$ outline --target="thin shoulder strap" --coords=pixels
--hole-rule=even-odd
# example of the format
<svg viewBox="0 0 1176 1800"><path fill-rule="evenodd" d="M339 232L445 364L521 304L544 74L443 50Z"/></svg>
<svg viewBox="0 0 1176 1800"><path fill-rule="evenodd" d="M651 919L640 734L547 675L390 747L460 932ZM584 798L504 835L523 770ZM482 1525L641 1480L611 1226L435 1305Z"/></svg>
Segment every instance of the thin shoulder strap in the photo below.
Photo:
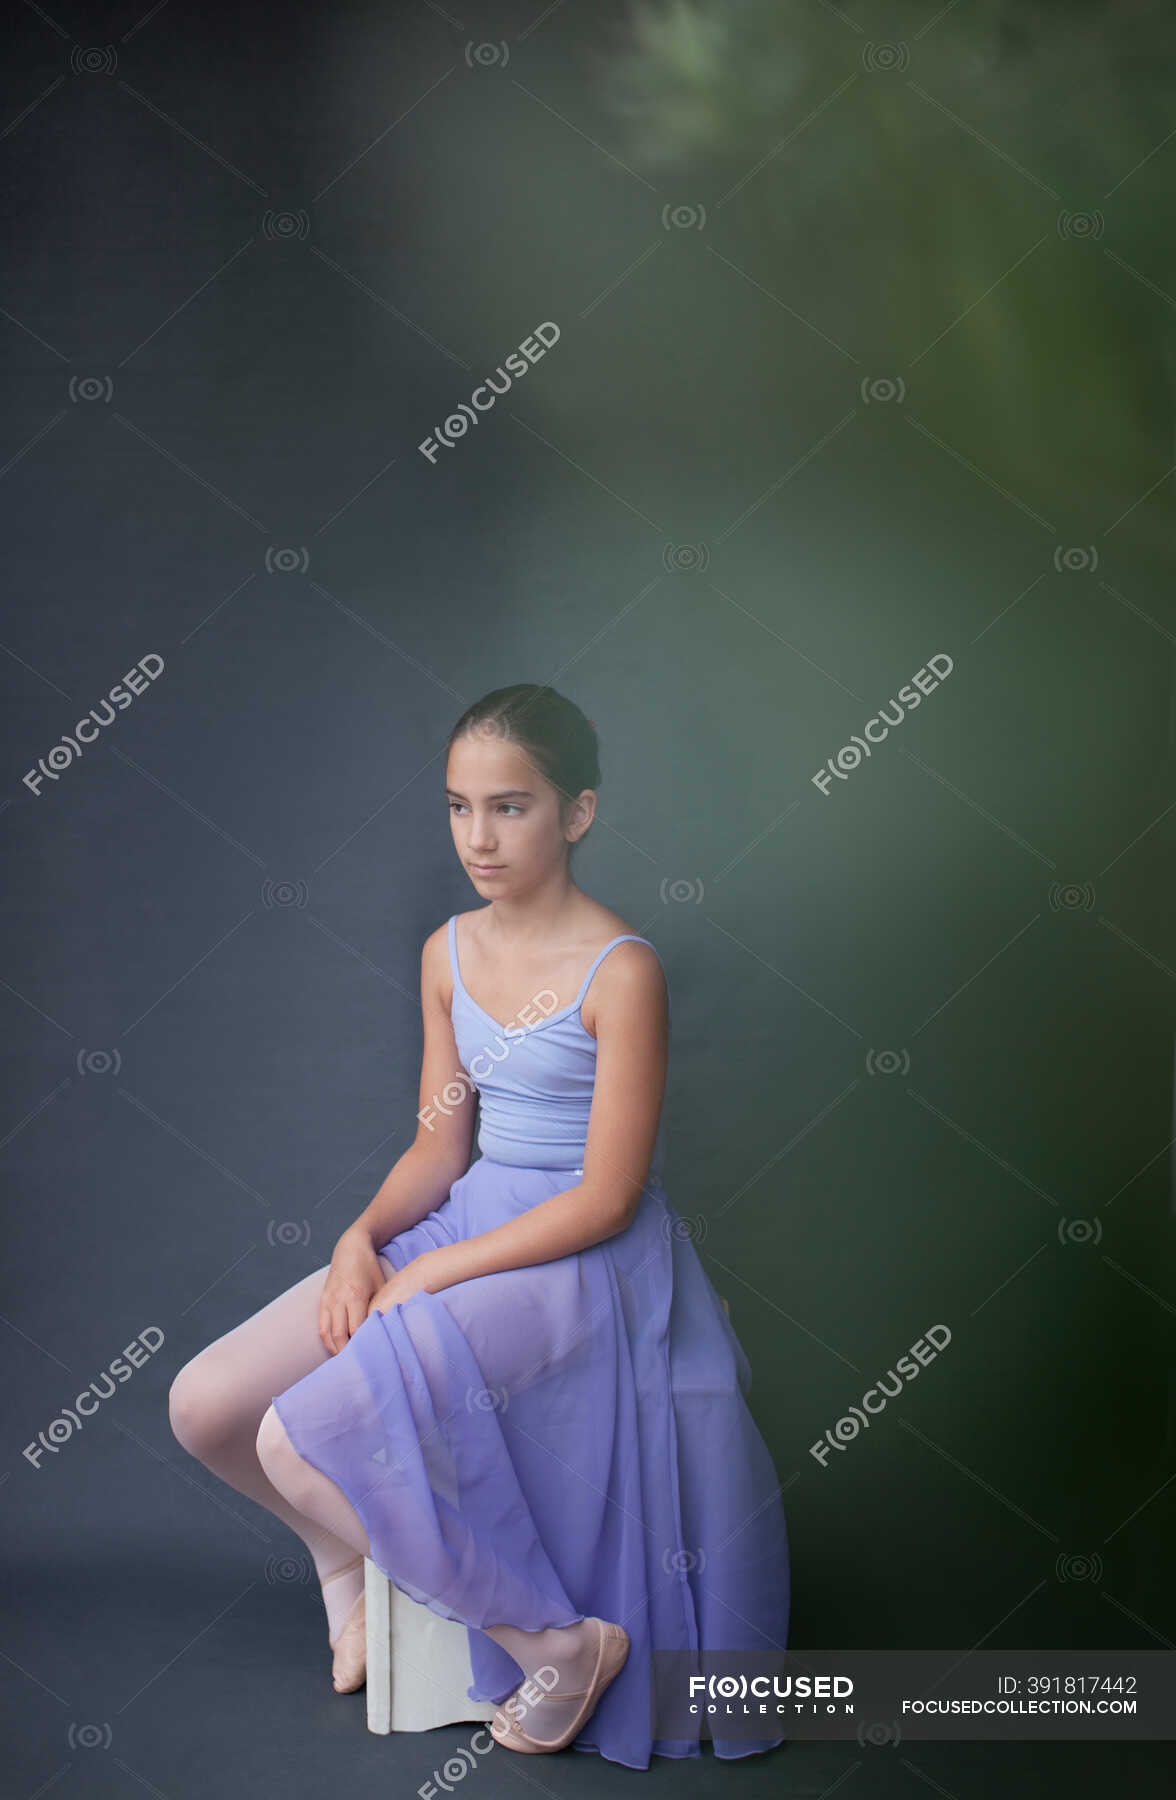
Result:
<svg viewBox="0 0 1176 1800"><path fill-rule="evenodd" d="M603 947L594 959L584 978L572 1010L581 1005L597 968L606 955L618 944L625 941L635 941L648 944L661 961L660 953L650 941L636 934L620 934ZM449 917L448 924L448 941L450 965L456 992L467 993L460 972L457 955L456 940L456 914Z"/></svg>
<svg viewBox="0 0 1176 1800"><path fill-rule="evenodd" d="M625 941L635 941L648 944L661 961L660 954L648 940L636 934L620 934L602 948L593 961L583 981L574 1006L578 1007L583 1001L595 971L606 955L618 944Z"/></svg>

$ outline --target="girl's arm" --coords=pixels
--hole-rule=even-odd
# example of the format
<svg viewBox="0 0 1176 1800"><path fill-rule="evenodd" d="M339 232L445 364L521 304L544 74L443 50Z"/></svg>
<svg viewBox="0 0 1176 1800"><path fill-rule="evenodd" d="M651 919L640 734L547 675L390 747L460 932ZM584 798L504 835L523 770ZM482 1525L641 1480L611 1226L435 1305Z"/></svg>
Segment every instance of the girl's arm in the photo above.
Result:
<svg viewBox="0 0 1176 1800"><path fill-rule="evenodd" d="M595 1078L582 1180L493 1229L460 1242L427 1251L408 1266L421 1277L421 1285L431 1293L480 1275L549 1261L587 1248L625 1230L634 1215L649 1171L664 1094L668 1055L668 1007L664 974L655 952L648 946L633 942L618 946L601 965L593 981L597 1045Z"/></svg>
<svg viewBox="0 0 1176 1800"><path fill-rule="evenodd" d="M451 1186L469 1167L477 1095L461 1063L444 994L448 967L447 926L442 926L424 942L421 959L421 1001L424 1039L419 1094L418 1127L414 1141L398 1160L367 1207L343 1235L357 1238L377 1249L399 1233L418 1223L447 1196Z"/></svg>

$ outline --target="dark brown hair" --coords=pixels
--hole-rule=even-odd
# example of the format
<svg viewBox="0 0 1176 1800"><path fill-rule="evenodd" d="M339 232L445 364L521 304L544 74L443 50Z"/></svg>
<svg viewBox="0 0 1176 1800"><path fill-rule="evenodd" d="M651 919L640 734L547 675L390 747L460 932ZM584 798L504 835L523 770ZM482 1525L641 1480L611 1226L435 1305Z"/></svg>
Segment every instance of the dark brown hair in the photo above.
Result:
<svg viewBox="0 0 1176 1800"><path fill-rule="evenodd" d="M561 821L565 818L569 805L585 788L596 790L600 784L599 747L594 725L575 703L548 686L523 683L492 690L465 710L454 726L446 743L446 754L459 736L482 728L518 746L540 772L558 791ZM578 846L572 842L569 854Z"/></svg>

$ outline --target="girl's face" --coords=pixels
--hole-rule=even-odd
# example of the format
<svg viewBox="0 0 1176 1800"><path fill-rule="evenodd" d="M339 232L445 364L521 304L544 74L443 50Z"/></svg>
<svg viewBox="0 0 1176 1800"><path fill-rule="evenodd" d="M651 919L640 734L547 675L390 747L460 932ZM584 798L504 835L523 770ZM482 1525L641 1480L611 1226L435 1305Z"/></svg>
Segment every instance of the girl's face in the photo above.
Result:
<svg viewBox="0 0 1176 1800"><path fill-rule="evenodd" d="M538 772L519 747L491 731L464 734L451 746L447 767L446 786L455 849L477 889L491 898L519 894L553 875L566 860L568 838L560 821L558 790ZM582 806L573 810L566 829L572 838L579 836L585 819Z"/></svg>

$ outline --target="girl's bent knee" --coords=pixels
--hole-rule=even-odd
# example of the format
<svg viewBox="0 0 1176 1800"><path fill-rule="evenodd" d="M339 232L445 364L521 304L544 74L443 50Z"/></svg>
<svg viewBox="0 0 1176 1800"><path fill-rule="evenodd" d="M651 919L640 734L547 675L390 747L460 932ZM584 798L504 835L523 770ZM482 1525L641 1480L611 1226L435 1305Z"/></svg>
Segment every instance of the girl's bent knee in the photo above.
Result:
<svg viewBox="0 0 1176 1800"><path fill-rule="evenodd" d="M225 1421L222 1410L215 1403L215 1391L197 1357L182 1367L171 1382L168 1398L169 1420L173 1434L182 1446L194 1454L208 1448L225 1435Z"/></svg>
<svg viewBox="0 0 1176 1800"><path fill-rule="evenodd" d="M273 1481L275 1472L290 1468L291 1462L299 1461L279 1416L271 1403L263 1415L256 1437L256 1451L260 1464Z"/></svg>

